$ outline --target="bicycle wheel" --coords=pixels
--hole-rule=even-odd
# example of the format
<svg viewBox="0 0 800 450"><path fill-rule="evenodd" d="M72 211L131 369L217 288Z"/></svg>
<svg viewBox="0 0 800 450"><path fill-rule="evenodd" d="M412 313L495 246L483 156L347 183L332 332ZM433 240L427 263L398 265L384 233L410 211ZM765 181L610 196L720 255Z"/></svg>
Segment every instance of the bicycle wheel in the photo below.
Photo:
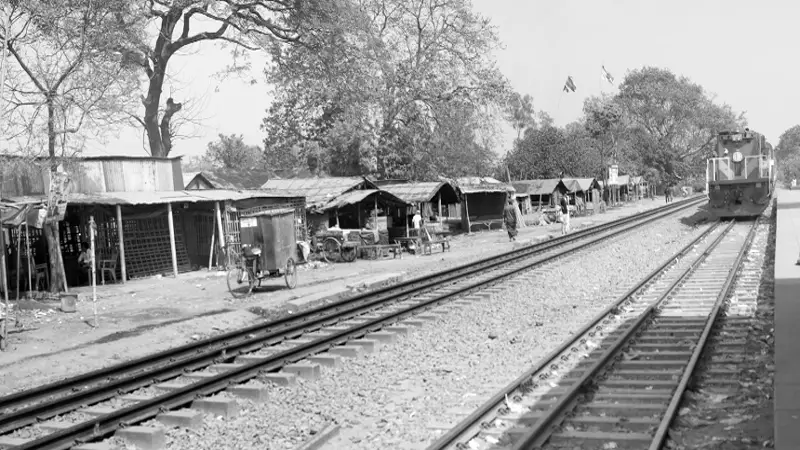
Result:
<svg viewBox="0 0 800 450"><path fill-rule="evenodd" d="M341 257L343 261L348 262L352 262L356 260L357 256L357 247L349 247L345 248L341 248Z"/></svg>
<svg viewBox="0 0 800 450"><path fill-rule="evenodd" d="M229 270L226 275L226 279L229 290L231 294L234 298L242 298L251 294L256 282L255 277L251 269L237 265Z"/></svg>
<svg viewBox="0 0 800 450"><path fill-rule="evenodd" d="M295 263L293 259L291 257L287 261L285 272L285 280L286 284L289 289L293 289L296 287L298 278L297 273L297 268Z"/></svg>
<svg viewBox="0 0 800 450"><path fill-rule="evenodd" d="M325 261L329 263L333 263L336 258L341 256L341 244L337 239L332 237L327 237L323 242L322 251L323 249L322 257Z"/></svg>

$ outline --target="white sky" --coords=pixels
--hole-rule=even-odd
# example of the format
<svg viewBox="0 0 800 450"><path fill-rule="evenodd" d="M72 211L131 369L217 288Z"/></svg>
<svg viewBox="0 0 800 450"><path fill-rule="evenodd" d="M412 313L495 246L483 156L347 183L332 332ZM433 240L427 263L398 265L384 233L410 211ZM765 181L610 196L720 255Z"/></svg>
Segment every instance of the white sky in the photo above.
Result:
<svg viewBox="0 0 800 450"><path fill-rule="evenodd" d="M517 91L534 96L534 109L547 111L560 126L580 117L584 98L602 91L613 93L617 89L600 80L601 64L620 82L627 71L648 65L668 68L678 75L686 75L738 111L746 111L751 128L763 132L774 145L783 131L800 122L795 113L800 100L800 89L794 81L800 66L793 57L800 41L800 29L795 23L800 15L800 2L780 0L743 1L739 0L473 0L476 10L489 17L497 28L505 49L497 53L498 65ZM177 102L188 96L202 99L204 124L197 138L178 142L172 155L199 155L219 133L242 133L249 144L261 144L263 135L259 128L270 98L260 70L265 60L257 54L252 57L253 77L260 81L255 86L237 78L221 82L211 76L229 62L227 51L205 45L191 55L175 58L170 64L181 92L175 95ZM87 154L145 155L142 129L126 130L104 143L93 143ZM572 76L577 86L576 93L564 94L561 89L568 74Z"/></svg>

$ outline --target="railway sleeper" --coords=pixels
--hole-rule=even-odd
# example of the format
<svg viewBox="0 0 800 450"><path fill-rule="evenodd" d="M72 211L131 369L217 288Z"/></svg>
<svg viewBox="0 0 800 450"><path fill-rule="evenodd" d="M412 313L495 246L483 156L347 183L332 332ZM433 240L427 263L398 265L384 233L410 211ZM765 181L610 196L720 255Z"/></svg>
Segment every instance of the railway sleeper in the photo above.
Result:
<svg viewBox="0 0 800 450"><path fill-rule="evenodd" d="M596 401L602 402L623 401L627 403L651 403L662 404L671 400L671 391L663 389L650 391L636 392L631 392L630 390L618 389L614 390L601 388L593 393L592 399Z"/></svg>
<svg viewBox="0 0 800 450"><path fill-rule="evenodd" d="M682 371L673 369L659 370L656 369L652 370L616 370L609 374L609 377L614 379L619 378L645 380L675 380L680 378Z"/></svg>
<svg viewBox="0 0 800 450"><path fill-rule="evenodd" d="M584 431L617 432L622 428L636 432L646 432L653 428L658 426L660 420L649 417L633 417L627 418L608 417L585 415L580 415L569 418L569 426L573 427L577 430Z"/></svg>
<svg viewBox="0 0 800 450"><path fill-rule="evenodd" d="M644 379L615 378L609 378L606 379L599 382L598 385L603 386L612 386L618 388L643 389L643 390L659 388L662 389L670 389L677 386L680 380L676 379Z"/></svg>
<svg viewBox="0 0 800 450"><path fill-rule="evenodd" d="M699 327L703 327L707 321L702 318L697 318L693 317L681 319L682 318L668 317L658 317L656 320L657 322L662 324L679 325L691 325Z"/></svg>
<svg viewBox="0 0 800 450"><path fill-rule="evenodd" d="M612 401L602 402L593 401L585 404L579 405L575 411L577 415L599 415L607 417L653 417L660 418L666 409L668 402L658 403L621 403Z"/></svg>
<svg viewBox="0 0 800 450"><path fill-rule="evenodd" d="M597 448L601 447L601 443L614 442L617 444L615 448L619 450L635 449L640 450L646 447L652 439L651 435L646 433L603 432L563 431L554 434L550 437L549 444L556 448L567 448L571 449L580 448Z"/></svg>
<svg viewBox="0 0 800 450"><path fill-rule="evenodd" d="M635 360L650 362L659 360L678 361L682 361L684 365L692 356L692 351L674 351L652 352L640 352L627 350L625 353L625 359L637 359Z"/></svg>
<svg viewBox="0 0 800 450"><path fill-rule="evenodd" d="M641 353L645 353L669 351L677 352L682 351L691 351L695 343L680 342L676 343L657 343L635 342L629 346L630 351L635 351Z"/></svg>

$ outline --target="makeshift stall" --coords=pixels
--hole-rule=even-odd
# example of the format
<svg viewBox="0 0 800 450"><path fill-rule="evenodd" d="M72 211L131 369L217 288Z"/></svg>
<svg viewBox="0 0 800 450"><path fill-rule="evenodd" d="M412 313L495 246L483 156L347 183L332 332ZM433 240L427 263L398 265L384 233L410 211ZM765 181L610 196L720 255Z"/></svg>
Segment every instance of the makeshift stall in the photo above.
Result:
<svg viewBox="0 0 800 450"><path fill-rule="evenodd" d="M333 215L335 225L325 230L317 232L314 236L317 242L323 242L324 250L329 258L338 256L344 261L353 262L359 255L363 256L389 250L396 257L400 256L400 245L391 244L389 229L397 215L402 216L406 215L409 204L387 191L371 189L364 189L344 193L317 209Z"/></svg>

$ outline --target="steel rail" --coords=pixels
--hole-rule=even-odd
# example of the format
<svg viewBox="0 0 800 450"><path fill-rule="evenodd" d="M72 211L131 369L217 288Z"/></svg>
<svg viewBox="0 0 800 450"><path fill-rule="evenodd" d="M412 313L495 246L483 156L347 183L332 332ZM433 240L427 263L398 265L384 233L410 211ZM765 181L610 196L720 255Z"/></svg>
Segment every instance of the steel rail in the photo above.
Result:
<svg viewBox="0 0 800 450"><path fill-rule="evenodd" d="M163 411L182 407L191 404L196 398L213 394L223 390L229 386L257 377L260 373L276 371L287 364L298 361L374 331L450 300L484 288L548 262L601 242L611 236L604 235L561 252L546 256L488 279L480 281L420 302L352 327L281 352L199 381L173 391L53 433L17 447L16 450L39 449L68 449L77 442L84 442L97 439L113 433L116 429L152 418ZM208 365L209 355L199 355L180 362L182 367L157 369L128 381L123 381L112 386L102 386L103 390L125 391L124 383L150 383L172 378L187 370ZM241 353L254 351L275 340L280 341L283 336L302 333L309 328L313 329L328 325L337 318L328 316L314 319L306 323L301 323L267 336L258 337L249 342L240 344L228 354L230 359ZM337 317L352 316L384 301L380 299L336 313ZM71 406L86 404L86 392L80 392L68 400ZM642 224L614 231L611 235L620 234Z"/></svg>
<svg viewBox="0 0 800 450"><path fill-rule="evenodd" d="M704 329L682 376L679 384L674 392L668 407L662 419L651 444L648 450L660 450L662 446L679 407L697 364L705 348L720 311L723 305L734 289L738 274L743 268L743 261L755 238L756 231L761 221L760 217L750 230L745 242L736 259L715 302L714 306Z"/></svg>
<svg viewBox="0 0 800 450"><path fill-rule="evenodd" d="M549 353L531 368L510 383L481 406L434 442L427 450L444 450L452 447L459 443L464 443L470 439L479 432L482 422L491 418L496 411L502 408L507 394L514 392L524 385L536 374L549 365L556 363L559 356L572 347L582 338L628 300L653 282L678 260L693 249L695 245L704 239L716 229L720 222L715 222L700 235L651 272L644 278L598 314L557 348Z"/></svg>
<svg viewBox="0 0 800 450"><path fill-rule="evenodd" d="M606 350L592 366L588 367L576 383L570 386L565 394L561 396L551 408L513 445L512 450L524 450L536 448L546 441L556 424L557 420L561 418L586 386L598 373L624 346L630 339L652 316L659 306L701 265L719 244L728 234L736 223L733 219L724 230L705 250L674 282L664 289L663 293L642 312L628 329Z"/></svg>
<svg viewBox="0 0 800 450"><path fill-rule="evenodd" d="M123 363L100 369L63 380L5 396L0 398L0 411L35 402L39 400L65 393L72 393L89 385L105 382L130 373L147 369L163 364L170 364L182 359L191 357L201 352L223 352L233 341L247 339L254 333L269 333L277 329L284 329L296 323L307 321L322 314L339 311L343 308L383 296L388 299L417 294L424 290L439 287L443 284L472 274L488 266L501 264L528 257L577 240L612 229L630 222L654 220L658 217L666 216L701 202L703 198L697 197L647 211L641 214L626 217L585 229L569 235L560 237L538 244L528 246L428 275L419 277L310 310L288 317L254 325L215 336L142 357ZM0 433L6 432L5 419L8 414L0 415Z"/></svg>

